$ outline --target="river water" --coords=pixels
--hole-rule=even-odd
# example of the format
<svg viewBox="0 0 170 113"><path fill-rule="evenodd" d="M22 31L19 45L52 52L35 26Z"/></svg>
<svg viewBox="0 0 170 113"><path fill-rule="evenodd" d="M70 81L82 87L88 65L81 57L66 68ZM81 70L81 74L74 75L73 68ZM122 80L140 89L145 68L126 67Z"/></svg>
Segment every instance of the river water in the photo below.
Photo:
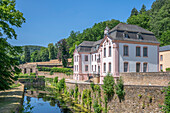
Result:
<svg viewBox="0 0 170 113"><path fill-rule="evenodd" d="M60 97L60 99L56 99L61 95L59 95L55 93L54 92L52 88L47 88L43 86L39 87L27 86L26 85L25 90L23 105L23 111L21 112L26 113L71 113L73 112L69 109L68 108L64 102Z"/></svg>

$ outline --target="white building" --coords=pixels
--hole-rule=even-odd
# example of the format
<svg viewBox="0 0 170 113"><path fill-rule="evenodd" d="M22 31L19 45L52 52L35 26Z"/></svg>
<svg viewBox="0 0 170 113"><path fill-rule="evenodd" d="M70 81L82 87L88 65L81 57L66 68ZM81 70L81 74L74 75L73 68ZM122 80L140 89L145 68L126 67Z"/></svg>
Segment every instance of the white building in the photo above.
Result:
<svg viewBox="0 0 170 113"><path fill-rule="evenodd" d="M77 80L87 80L91 77L95 76L96 75L100 76L100 82L101 84L103 80L107 73L109 72L115 77L119 77L119 73L124 72L158 72L159 68L159 57L158 59L159 51L159 43L153 33L142 28L138 26L120 23L117 26L110 30L109 30L107 26L103 34L105 34L104 38L98 41L85 41L81 43L81 44L77 46L74 52L74 71L73 78Z"/></svg>

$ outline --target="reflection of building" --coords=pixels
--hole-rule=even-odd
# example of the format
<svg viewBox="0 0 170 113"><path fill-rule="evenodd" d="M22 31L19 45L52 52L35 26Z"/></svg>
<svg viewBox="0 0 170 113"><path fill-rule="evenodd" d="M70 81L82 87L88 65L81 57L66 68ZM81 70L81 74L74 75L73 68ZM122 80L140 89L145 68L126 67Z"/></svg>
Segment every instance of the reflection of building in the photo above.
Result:
<svg viewBox="0 0 170 113"><path fill-rule="evenodd" d="M162 71L160 70L165 71L166 71L166 68L170 68L170 45L166 46L164 46L159 48L159 71Z"/></svg>
<svg viewBox="0 0 170 113"><path fill-rule="evenodd" d="M159 43L153 33L135 25L131 25L120 23L115 27L110 30L107 26L104 32L104 39L102 39L98 41L85 41L81 43L81 44L77 46L74 52L74 76L73 74L74 79L79 80L88 80L92 75L100 76L100 82L101 84L103 80L107 73L110 72L114 77L118 77L120 72L157 72L159 67L158 64L159 60L158 57L159 53L158 51L159 47Z"/></svg>

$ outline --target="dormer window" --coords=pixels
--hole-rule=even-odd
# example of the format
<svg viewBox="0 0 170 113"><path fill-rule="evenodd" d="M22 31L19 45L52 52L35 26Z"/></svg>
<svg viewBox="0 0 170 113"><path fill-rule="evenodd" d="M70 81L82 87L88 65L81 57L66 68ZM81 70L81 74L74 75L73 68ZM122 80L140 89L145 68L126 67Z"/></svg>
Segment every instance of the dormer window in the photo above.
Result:
<svg viewBox="0 0 170 113"><path fill-rule="evenodd" d="M127 34L125 34L124 38L129 38L129 35Z"/></svg>
<svg viewBox="0 0 170 113"><path fill-rule="evenodd" d="M129 38L129 36L127 32L125 31L123 35L124 35L124 38Z"/></svg>
<svg viewBox="0 0 170 113"><path fill-rule="evenodd" d="M140 32L139 34L138 32L137 37L139 40L143 40L143 38Z"/></svg>

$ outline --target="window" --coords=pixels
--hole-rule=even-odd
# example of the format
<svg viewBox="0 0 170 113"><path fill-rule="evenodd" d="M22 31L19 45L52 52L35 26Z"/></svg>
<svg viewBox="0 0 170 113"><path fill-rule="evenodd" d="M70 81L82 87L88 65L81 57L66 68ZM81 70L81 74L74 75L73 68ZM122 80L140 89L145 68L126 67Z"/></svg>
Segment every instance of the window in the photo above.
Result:
<svg viewBox="0 0 170 113"><path fill-rule="evenodd" d="M77 63L78 61L78 55L77 57Z"/></svg>
<svg viewBox="0 0 170 113"><path fill-rule="evenodd" d="M98 66L98 73L100 73L100 66Z"/></svg>
<svg viewBox="0 0 170 113"><path fill-rule="evenodd" d="M136 72L140 72L140 63L136 63Z"/></svg>
<svg viewBox="0 0 170 113"><path fill-rule="evenodd" d="M124 38L129 38L129 36L126 32L124 35Z"/></svg>
<svg viewBox="0 0 170 113"><path fill-rule="evenodd" d="M143 57L148 57L148 48L147 47L143 47Z"/></svg>
<svg viewBox="0 0 170 113"><path fill-rule="evenodd" d="M143 72L147 72L147 63L144 63L143 66Z"/></svg>
<svg viewBox="0 0 170 113"><path fill-rule="evenodd" d="M124 53L123 54L124 56L128 56L128 46L126 45L124 45L124 49L123 47Z"/></svg>
<svg viewBox="0 0 170 113"><path fill-rule="evenodd" d="M128 62L125 62L124 65L124 72L128 72Z"/></svg>
<svg viewBox="0 0 170 113"><path fill-rule="evenodd" d="M140 47L136 47L136 56L138 57L142 56L140 54Z"/></svg>
<svg viewBox="0 0 170 113"><path fill-rule="evenodd" d="M104 48L104 57L106 57L106 48Z"/></svg>
<svg viewBox="0 0 170 113"><path fill-rule="evenodd" d="M106 63L104 63L104 72L106 72Z"/></svg>
<svg viewBox="0 0 170 113"><path fill-rule="evenodd" d="M75 63L76 61L76 55L75 57Z"/></svg>
<svg viewBox="0 0 170 113"><path fill-rule="evenodd" d="M163 55L160 56L160 61L163 61Z"/></svg>
<svg viewBox="0 0 170 113"><path fill-rule="evenodd" d="M74 65L75 69L74 70L76 71L76 64L75 67Z"/></svg>
<svg viewBox="0 0 170 113"><path fill-rule="evenodd" d="M111 47L109 47L109 56L111 56Z"/></svg>
<svg viewBox="0 0 170 113"><path fill-rule="evenodd" d="M92 72L93 70L93 64L92 66Z"/></svg>
<svg viewBox="0 0 170 113"><path fill-rule="evenodd" d="M164 70L163 69L163 65L161 63L160 65L160 71Z"/></svg>
<svg viewBox="0 0 170 113"><path fill-rule="evenodd" d="M88 55L85 55L85 61L88 61Z"/></svg>
<svg viewBox="0 0 170 113"><path fill-rule="evenodd" d="M77 66L77 72L78 70L78 64Z"/></svg>
<svg viewBox="0 0 170 113"><path fill-rule="evenodd" d="M92 62L93 60L93 54L92 56Z"/></svg>
<svg viewBox="0 0 170 113"><path fill-rule="evenodd" d="M109 72L111 72L111 63L109 63Z"/></svg>
<svg viewBox="0 0 170 113"><path fill-rule="evenodd" d="M137 37L139 40L143 40L143 38L141 34L138 34Z"/></svg>
<svg viewBox="0 0 170 113"><path fill-rule="evenodd" d="M95 62L96 60L96 53L95 55Z"/></svg>
<svg viewBox="0 0 170 113"><path fill-rule="evenodd" d="M96 64L95 66L95 73L96 71Z"/></svg>
<svg viewBox="0 0 170 113"><path fill-rule="evenodd" d="M88 71L88 65L85 65L85 71Z"/></svg>

